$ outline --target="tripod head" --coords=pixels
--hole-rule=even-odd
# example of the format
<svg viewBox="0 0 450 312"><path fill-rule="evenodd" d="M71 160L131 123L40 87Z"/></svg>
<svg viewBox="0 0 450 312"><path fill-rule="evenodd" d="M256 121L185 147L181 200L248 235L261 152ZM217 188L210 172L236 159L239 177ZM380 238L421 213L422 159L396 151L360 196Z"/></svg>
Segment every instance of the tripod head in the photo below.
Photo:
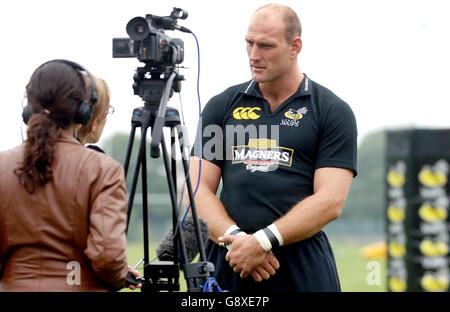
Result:
<svg viewBox="0 0 450 312"><path fill-rule="evenodd" d="M184 76L179 74L177 67L162 67L156 68L147 63L144 67L138 67L133 77L134 82L133 85L134 94L140 96L146 105L159 105L161 101L164 89L171 74L175 74L171 87L169 95L169 99L173 95L173 91L179 93L181 90L181 83L184 79Z"/></svg>

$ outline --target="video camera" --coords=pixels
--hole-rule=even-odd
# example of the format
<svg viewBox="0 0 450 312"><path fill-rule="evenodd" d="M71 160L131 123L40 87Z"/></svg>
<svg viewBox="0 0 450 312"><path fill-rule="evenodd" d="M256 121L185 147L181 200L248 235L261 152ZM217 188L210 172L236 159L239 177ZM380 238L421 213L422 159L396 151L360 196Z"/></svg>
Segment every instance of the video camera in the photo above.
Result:
<svg viewBox="0 0 450 312"><path fill-rule="evenodd" d="M145 18L139 16L130 20L126 26L126 30L130 38L113 38L113 58L120 58L137 57L139 61L154 67L163 66L161 67L172 66L182 63L184 59L184 44L182 40L178 38L171 38L165 34L163 30L179 30L185 32L191 32L187 28L177 25L177 19L186 19L188 15L187 11L179 8L174 8L170 15L162 17L150 14L147 14Z"/></svg>

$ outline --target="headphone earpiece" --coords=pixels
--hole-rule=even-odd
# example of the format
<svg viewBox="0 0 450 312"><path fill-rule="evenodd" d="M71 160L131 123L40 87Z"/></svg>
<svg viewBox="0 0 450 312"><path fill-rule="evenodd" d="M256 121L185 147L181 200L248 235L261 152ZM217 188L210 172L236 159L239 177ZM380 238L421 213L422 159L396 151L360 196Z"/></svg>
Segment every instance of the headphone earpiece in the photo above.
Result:
<svg viewBox="0 0 450 312"><path fill-rule="evenodd" d="M93 107L91 103L85 100L79 105L78 109L74 118L74 122L79 124L86 125L92 116L93 111Z"/></svg>
<svg viewBox="0 0 450 312"><path fill-rule="evenodd" d="M30 107L28 106L30 105L25 105L27 106L24 106L22 114L22 118L24 123L27 124L29 119L33 113L32 112Z"/></svg>
<svg viewBox="0 0 450 312"><path fill-rule="evenodd" d="M92 116L93 112L93 106L96 102L98 98L96 85L93 77L90 72L80 65L74 62L66 60L60 59L49 61L41 65L42 66L45 64L52 62L60 62L68 65L72 67L78 71L84 71L88 76L91 82L92 90L91 96L89 101L86 100L82 101L78 107L74 117L74 122L79 124L86 125ZM29 119L33 113L28 103L23 109L22 116L23 121L26 125Z"/></svg>

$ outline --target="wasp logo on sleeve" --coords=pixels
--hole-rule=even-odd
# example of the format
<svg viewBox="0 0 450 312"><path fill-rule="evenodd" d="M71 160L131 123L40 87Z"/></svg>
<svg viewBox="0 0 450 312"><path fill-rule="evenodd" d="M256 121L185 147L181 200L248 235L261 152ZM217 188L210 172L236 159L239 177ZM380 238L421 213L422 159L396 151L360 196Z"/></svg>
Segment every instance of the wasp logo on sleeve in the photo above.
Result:
<svg viewBox="0 0 450 312"><path fill-rule="evenodd" d="M284 126L288 126L292 127L293 126L298 127L299 125L299 120L303 118L303 117L308 111L306 107L301 108L297 110L293 109L292 108L285 112L284 115L287 119L282 119L280 125Z"/></svg>
<svg viewBox="0 0 450 312"><path fill-rule="evenodd" d="M261 111L261 108L257 107L237 107L233 112L233 116L234 118L239 120L242 119L248 119L255 120L261 117L261 115L259 115L255 112L257 111Z"/></svg>
<svg viewBox="0 0 450 312"><path fill-rule="evenodd" d="M280 165L292 167L293 149L277 146L276 140L266 139L249 139L248 145L238 146L233 146L233 155L232 164L242 163L246 164L246 169L252 172L259 171L264 172L275 171L278 167Z"/></svg>

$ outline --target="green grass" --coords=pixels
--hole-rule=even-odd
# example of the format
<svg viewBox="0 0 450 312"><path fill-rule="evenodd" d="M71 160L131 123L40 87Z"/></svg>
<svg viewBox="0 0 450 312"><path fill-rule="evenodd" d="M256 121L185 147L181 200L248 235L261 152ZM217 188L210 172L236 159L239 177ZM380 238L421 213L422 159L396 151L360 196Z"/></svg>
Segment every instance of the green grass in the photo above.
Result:
<svg viewBox="0 0 450 312"><path fill-rule="evenodd" d="M367 242L342 240L331 242L335 257L342 290L344 292L383 292L387 291L386 264L386 260L372 260L361 257L359 253L361 248L368 244ZM375 282L379 282L379 284L369 285L367 279L369 274L369 280L370 281ZM379 267L379 277L374 275ZM372 263L372 267L368 262L374 261L377 263ZM370 277L375 277L372 280Z"/></svg>
<svg viewBox="0 0 450 312"><path fill-rule="evenodd" d="M369 285L367 281L367 277L371 270L367 268L367 264L372 260L363 259L359 254L360 249L367 244L367 242L342 239L331 241L335 257L342 290L344 292L382 292L387 291L386 278L386 260L376 260L379 264L380 272L379 281L380 285ZM132 267L143 258L143 248L142 244L134 243L129 243L127 251L128 262ZM150 249L150 261L156 261L156 248L157 244L151 244ZM180 278L180 283L181 291L186 291L186 283L181 271ZM140 269L141 274L143 274L142 266L141 264ZM127 289L121 291L132 291Z"/></svg>

